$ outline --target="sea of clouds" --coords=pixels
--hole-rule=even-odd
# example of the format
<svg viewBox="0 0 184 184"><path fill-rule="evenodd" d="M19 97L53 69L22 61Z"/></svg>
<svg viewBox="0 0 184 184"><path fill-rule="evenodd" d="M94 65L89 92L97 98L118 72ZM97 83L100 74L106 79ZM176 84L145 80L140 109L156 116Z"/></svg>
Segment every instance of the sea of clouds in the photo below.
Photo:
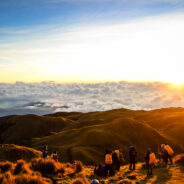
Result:
<svg viewBox="0 0 184 184"><path fill-rule="evenodd" d="M136 110L148 110L167 107L184 107L184 90L177 88L175 88L171 85L167 83L153 82L155 83L145 83L129 82L124 81L120 82L99 83L79 84L60 84L52 82L32 83L26 83L18 82L11 84L0 83L0 116L10 115L15 114L25 114L32 113L40 115L61 111L68 111L66 112L75 111L84 112L97 111L101 111L119 108L126 108Z"/></svg>

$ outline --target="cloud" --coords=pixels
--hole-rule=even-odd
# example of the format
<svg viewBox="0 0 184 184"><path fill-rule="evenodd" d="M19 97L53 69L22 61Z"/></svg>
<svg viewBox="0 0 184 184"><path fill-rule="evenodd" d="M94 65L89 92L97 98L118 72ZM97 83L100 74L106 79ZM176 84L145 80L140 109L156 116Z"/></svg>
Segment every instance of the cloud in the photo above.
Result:
<svg viewBox="0 0 184 184"><path fill-rule="evenodd" d="M144 83L130 82L123 81L117 83L113 82L103 83L93 83L79 84L75 83L71 84L60 84L52 82L32 83L25 83L19 82L12 84L0 83L0 116L3 116L13 114L21 114L34 113L39 115L61 111L78 111L83 112L108 110L118 108L126 108L136 110L141 110L139 109L147 110L168 107L184 107L184 93L182 89L173 88L170 84L157 82L151 83Z"/></svg>

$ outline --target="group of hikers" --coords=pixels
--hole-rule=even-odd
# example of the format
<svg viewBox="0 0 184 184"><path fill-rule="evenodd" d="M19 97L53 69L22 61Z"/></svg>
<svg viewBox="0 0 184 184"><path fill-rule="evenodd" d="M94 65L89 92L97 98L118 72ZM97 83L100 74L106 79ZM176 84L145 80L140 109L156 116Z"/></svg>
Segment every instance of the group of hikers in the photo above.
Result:
<svg viewBox="0 0 184 184"><path fill-rule="evenodd" d="M124 158L122 150L123 149L118 149L118 148L113 151L106 149L106 151L104 155L105 163L105 165L99 164L95 166L94 172L97 176L102 177L112 176L115 175L115 172L120 170L120 165L121 167L122 162L124 162ZM163 161L166 165L168 164L168 160L170 160L171 164L173 163L172 158L172 157L174 154L174 152L172 148L167 144L160 144L158 148L158 152L159 162ZM144 158L146 163L147 173L147 175L152 175L153 166L155 165L156 161L156 157L155 153L152 152L150 148L148 148ZM129 161L129 170L135 170L136 164L137 151L136 150L134 146L130 146L128 151Z"/></svg>
<svg viewBox="0 0 184 184"><path fill-rule="evenodd" d="M44 159L48 158L48 147L46 146L44 146L42 150L42 156ZM58 156L56 151L53 151L51 155L51 158L55 160L57 163L58 159Z"/></svg>
<svg viewBox="0 0 184 184"><path fill-rule="evenodd" d="M113 151L107 148L104 155L105 165L101 164L96 165L93 173L99 177L106 177L115 175L116 171L120 171L120 167L125 160L124 159L123 151L118 147ZM167 165L168 163L168 159L172 164L173 162L172 157L174 153L173 149L167 144L160 144L158 148L158 156L159 162L163 162ZM152 175L153 166L155 165L156 161L156 156L154 152L152 152L150 148L148 148L144 158L146 163L147 173L147 175ZM130 146L128 151L129 163L129 170L135 170L136 168L136 164L137 152L134 146ZM48 158L48 147L46 146L45 145L42 151L42 156L44 159ZM58 156L56 151L53 151L50 157L56 161L58 161ZM95 183L98 180L94 180Z"/></svg>

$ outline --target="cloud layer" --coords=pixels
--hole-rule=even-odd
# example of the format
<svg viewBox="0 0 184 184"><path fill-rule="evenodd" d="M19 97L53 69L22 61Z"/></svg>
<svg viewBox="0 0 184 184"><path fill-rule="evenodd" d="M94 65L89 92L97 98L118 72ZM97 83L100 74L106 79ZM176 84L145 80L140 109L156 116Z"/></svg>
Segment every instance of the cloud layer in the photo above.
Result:
<svg viewBox="0 0 184 184"><path fill-rule="evenodd" d="M181 89L175 88L169 84L165 83L136 83L121 81L123 82L116 83L110 82L112 83L80 84L58 84L53 82L31 83L27 83L17 82L14 84L10 84L0 83L0 116L3 116L13 114L21 114L34 113L39 115L61 111L78 111L83 112L108 110L118 108L126 108L136 110L141 110L139 109L147 110L160 108L167 107L177 107L179 106L184 107L184 91Z"/></svg>

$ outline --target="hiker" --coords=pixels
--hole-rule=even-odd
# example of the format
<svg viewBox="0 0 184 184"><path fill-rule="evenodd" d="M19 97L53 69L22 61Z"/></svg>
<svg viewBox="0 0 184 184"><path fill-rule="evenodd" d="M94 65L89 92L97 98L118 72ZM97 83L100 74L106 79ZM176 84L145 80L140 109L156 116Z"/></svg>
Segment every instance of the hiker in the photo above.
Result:
<svg viewBox="0 0 184 184"><path fill-rule="evenodd" d="M120 152L119 158L120 156L119 161L120 164L119 167L122 165L125 160L124 159L123 150L121 149L119 150Z"/></svg>
<svg viewBox="0 0 184 184"><path fill-rule="evenodd" d="M57 163L58 161L58 156L56 151L55 151L51 154L51 158L55 160Z"/></svg>
<svg viewBox="0 0 184 184"><path fill-rule="evenodd" d="M166 152L165 155L165 160L166 166L168 162L168 158L170 161L172 166L173 162L172 157L174 155L174 151L173 150L168 144L164 144L163 147Z"/></svg>
<svg viewBox="0 0 184 184"><path fill-rule="evenodd" d="M158 157L160 163L162 160L163 154L161 146L161 144L159 144L158 147Z"/></svg>
<svg viewBox="0 0 184 184"><path fill-rule="evenodd" d="M45 160L48 156L48 147L46 146L44 146L42 152L42 156Z"/></svg>
<svg viewBox="0 0 184 184"><path fill-rule="evenodd" d="M95 174L99 177L105 177L106 175L106 170L105 166L104 166L100 164L97 165L99 166L95 165L94 174Z"/></svg>
<svg viewBox="0 0 184 184"><path fill-rule="evenodd" d="M145 157L147 169L147 175L152 175L152 168L154 167L152 167L156 162L156 157L154 153L150 151L152 150L149 148L148 147L147 153Z"/></svg>
<svg viewBox="0 0 184 184"><path fill-rule="evenodd" d="M121 158L120 156L122 156L122 151L121 153L122 149L120 152L120 150L118 147L115 151L116 157L115 156L116 159L115 170L119 171L120 170Z"/></svg>
<svg viewBox="0 0 184 184"><path fill-rule="evenodd" d="M110 150L106 150L105 157L105 161L106 175L106 176L110 175L108 176L112 176L113 172L112 168L113 170L113 166L112 153Z"/></svg>
<svg viewBox="0 0 184 184"><path fill-rule="evenodd" d="M112 164L113 162L112 167L112 175L115 175L115 171L117 170L118 158L118 157L115 151L113 151L112 156Z"/></svg>
<svg viewBox="0 0 184 184"><path fill-rule="evenodd" d="M133 166L133 170L135 170L135 165L137 153L134 146L130 146L129 149L128 153L130 161L130 165L129 169L132 170L132 166Z"/></svg>

